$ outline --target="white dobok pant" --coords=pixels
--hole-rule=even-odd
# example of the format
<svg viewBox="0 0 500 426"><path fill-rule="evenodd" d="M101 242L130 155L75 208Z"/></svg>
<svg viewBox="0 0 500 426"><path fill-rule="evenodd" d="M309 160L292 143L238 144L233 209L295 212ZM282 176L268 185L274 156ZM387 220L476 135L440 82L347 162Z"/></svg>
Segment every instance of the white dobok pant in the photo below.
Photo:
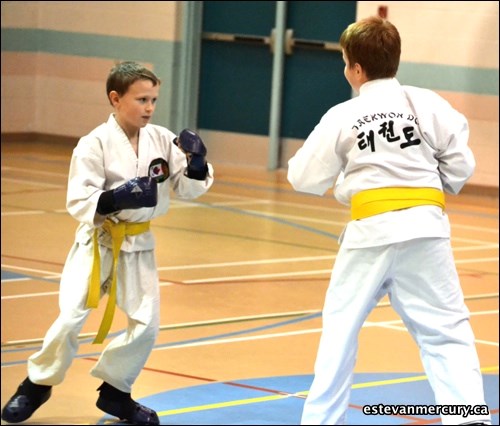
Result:
<svg viewBox="0 0 500 426"><path fill-rule="evenodd" d="M117 272L117 306L127 315L128 325L126 330L111 340L105 348L91 371L91 375L104 381L124 392L129 393L134 382L147 361L157 336L159 325L159 289L156 263L153 250L128 253L121 250ZM85 306L88 291L93 259L92 244L75 243L70 251L61 277L59 301L60 314L47 332L41 349L28 359L28 375L34 383L53 386L61 383L77 352L79 344L78 336L90 312ZM109 284L113 258L111 249L100 246L101 254L101 295Z"/></svg>
<svg viewBox="0 0 500 426"><path fill-rule="evenodd" d="M434 393L436 405L485 405L482 377L469 317L453 258L449 238L422 238L389 245L358 249L340 249L333 270L323 309L323 327L315 367L315 376L304 406L301 425L332 425L345 424L358 346L358 335L368 315L387 293L392 305L417 343L424 368ZM477 421L492 421L489 414L466 417L442 415L443 424L454 425ZM366 352L383 348L363 348Z"/></svg>

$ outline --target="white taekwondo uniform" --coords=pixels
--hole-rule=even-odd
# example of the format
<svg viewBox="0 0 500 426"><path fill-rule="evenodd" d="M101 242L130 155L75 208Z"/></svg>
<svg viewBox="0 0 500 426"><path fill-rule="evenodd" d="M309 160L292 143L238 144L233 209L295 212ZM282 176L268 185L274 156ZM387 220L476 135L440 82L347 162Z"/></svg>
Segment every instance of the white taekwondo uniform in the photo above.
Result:
<svg viewBox="0 0 500 426"><path fill-rule="evenodd" d="M424 205L384 212L348 222L339 240L340 248L333 270L323 309L323 328L315 366L315 376L304 407L301 424L345 424L358 346L358 333L368 315L382 297L388 294L392 305L401 317L419 347L421 359L434 393L436 404L484 405L483 383L471 328L450 245L450 224L446 214L440 206ZM296 191L323 195L333 186L336 200L350 207L353 196L381 188L425 188L457 194L475 170L475 159L468 145L469 132L467 119L436 93L429 90L402 85L394 78L369 81L361 86L359 96L333 107L326 113L288 164L288 179ZM443 424L456 424L480 420L491 421L487 413L464 418L459 415L442 415ZM364 350L385 350L377 347Z"/></svg>
<svg viewBox="0 0 500 426"><path fill-rule="evenodd" d="M189 179L184 173L187 167L186 155L172 142L177 135L163 127L149 124L139 130L138 156L112 113L108 120L80 139L73 152L69 173L67 196L67 210L80 223L77 229L74 243L68 255L60 280L60 314L47 333L41 350L31 356L28 361L28 372L30 379L38 384L55 385L61 383L78 349L77 337L91 309L85 308L93 262L93 236L95 228L99 228L102 295L109 285L113 260L111 236L101 228L106 218L95 212L101 192L113 189L136 177L149 176L163 176L163 182L158 183L158 201L156 207L122 210L111 216L116 221L131 223L146 222L168 212L171 188L177 197L184 199L193 199L205 193L213 184L213 167L208 163L209 173L204 181ZM122 243L118 263L117 276L116 303L128 317L128 329L109 342L90 373L124 392L130 393L132 385L143 367L153 347L159 329L159 280L154 252L155 240L151 230L137 235L127 235Z"/></svg>

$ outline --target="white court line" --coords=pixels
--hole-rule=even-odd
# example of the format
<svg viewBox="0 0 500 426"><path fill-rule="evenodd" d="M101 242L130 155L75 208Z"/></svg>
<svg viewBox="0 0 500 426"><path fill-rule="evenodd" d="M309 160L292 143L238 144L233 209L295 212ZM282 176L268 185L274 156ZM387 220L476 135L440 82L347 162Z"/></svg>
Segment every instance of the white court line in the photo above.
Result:
<svg viewBox="0 0 500 426"><path fill-rule="evenodd" d="M452 242L460 242L476 244L483 244L486 242L483 240L471 239L459 237L453 237L451 238ZM498 243L496 243L488 242L495 245L495 247L498 247ZM497 232L498 235L498 229L496 232Z"/></svg>
<svg viewBox="0 0 500 426"><path fill-rule="evenodd" d="M241 211L247 213L268 217L287 219L292 219L298 221L316 223L321 224L325 224L339 226L345 226L347 222L345 221L337 221L322 219L317 219L308 217L293 215L284 214L276 213L272 213L264 212L256 210L246 210L242 209Z"/></svg>
<svg viewBox="0 0 500 426"><path fill-rule="evenodd" d="M229 206L248 205L248 204L255 205L271 205L277 201L273 200L267 200L263 199L261 200L255 199L257 200L250 200L230 201L226 202L210 203L210 205L221 206Z"/></svg>
<svg viewBox="0 0 500 426"><path fill-rule="evenodd" d="M373 327L378 327L399 331L408 331L406 327L405 326L387 325L383 325L375 323L368 326ZM499 342L491 341L480 339L475 339L475 342L491 346L499 347Z"/></svg>
<svg viewBox="0 0 500 426"><path fill-rule="evenodd" d="M49 212L47 211L39 210L35 210L33 211L25 211L7 212L3 212L2 211L1 216L17 216L32 215L36 215L45 214Z"/></svg>
<svg viewBox="0 0 500 426"><path fill-rule="evenodd" d="M371 322L367 322L365 323L369 326L373 326L373 325L377 326L392 325L399 324L403 324L403 321L400 319L394 319L396 320L383 321ZM474 312L470 312L470 316L479 316L486 315L499 314L499 309L494 309L496 310L487 310ZM478 294L475 298L477 298Z"/></svg>
<svg viewBox="0 0 500 426"><path fill-rule="evenodd" d="M61 177L67 179L68 175L68 173L53 172L41 170L37 169L37 170L33 172L38 176L41 175L56 176ZM2 171L16 171L25 174L29 170L22 168L8 166L6 167L2 167ZM30 182L32 181L26 180L22 182ZM1 178L4 179L10 179L8 178Z"/></svg>
<svg viewBox="0 0 500 426"><path fill-rule="evenodd" d="M18 278L6 279L2 279L1 282L4 283L16 282L23 281L29 281L33 279L29 277L20 277Z"/></svg>
<svg viewBox="0 0 500 426"><path fill-rule="evenodd" d="M265 339L298 335L317 333L321 332L321 328L315 328L317 329L312 329L295 331L280 333L265 334L256 336L252 336L242 337L227 339L217 339L195 342L187 343L183 343L166 347L161 347L155 348L152 350L165 350L181 348L211 345L220 344L232 343L244 341L258 340Z"/></svg>
<svg viewBox="0 0 500 426"><path fill-rule="evenodd" d="M171 203L170 207L176 208L191 207L193 206L198 207L223 206L229 206L249 205L247 204L256 205L268 205L276 202L275 200L259 199L246 199L249 197L236 197L239 198L245 198L238 201L232 201L212 203L203 203L195 201L185 201L178 199L171 199Z"/></svg>
<svg viewBox="0 0 500 426"><path fill-rule="evenodd" d="M272 200L276 203L283 206L287 206L299 208L305 210L309 210L331 212L348 213L349 209L347 206L343 208L329 207L319 206L312 204L305 204L290 202L276 200ZM246 196L238 195L233 195L221 193L213 192L208 192L207 195L213 196L221 198L233 198L256 202L263 199ZM226 205L226 202L222 202L218 203L216 202L214 203L209 203L212 205Z"/></svg>
<svg viewBox="0 0 500 426"><path fill-rule="evenodd" d="M49 278L53 276L54 278L61 275L58 273L50 272L50 271L31 268L15 266L4 264L0 264L1 268L7 268L16 270L20 271L33 272L44 274L49 276L43 278Z"/></svg>
<svg viewBox="0 0 500 426"><path fill-rule="evenodd" d="M455 252L462 251L473 251L494 249L498 249L500 245L496 244L485 244L487 245L482 245L475 247L461 247L453 248L453 251L457 251Z"/></svg>
<svg viewBox="0 0 500 426"><path fill-rule="evenodd" d="M193 265L184 265L168 267L159 267L158 271L177 270L189 269L212 268L220 267L241 266L254 265L273 264L279 263L300 262L310 261L327 260L332 260L336 258L336 255L326 255L322 256L309 256L303 257L281 258L276 258L259 260L247 261L226 262L220 263L201 264Z"/></svg>
<svg viewBox="0 0 500 426"><path fill-rule="evenodd" d="M57 209L53 210L46 210L26 211L6 212L2 212L1 215L4 216L19 216L26 215L45 214L64 213L69 215L69 213L64 209Z"/></svg>
<svg viewBox="0 0 500 426"><path fill-rule="evenodd" d="M226 339L217 339L186 343L182 343L175 345L155 348L152 350L165 350L189 347L193 347L211 345L233 343L245 341L260 340L264 339L285 337L316 333L321 333L322 328L313 328L315 329L310 329L278 333L272 333L255 336L249 336ZM393 321L369 322L368 321L363 324L363 328L368 327L379 327L391 329L398 331L407 331L406 327L400 327L389 324L401 320L397 320ZM498 347L500 343L481 339L476 339L475 342L478 343ZM492 312L498 314L498 310L494 311L484 311L490 313ZM482 314L480 311L476 314Z"/></svg>
<svg viewBox="0 0 500 426"><path fill-rule="evenodd" d="M404 322L401 320L395 320L391 321L371 322L366 321L363 327L379 327L399 331L408 331L404 325L400 326L394 325L398 323L402 324ZM499 342L492 341L481 339L475 339L475 342L478 343L490 346L499 347ZM485 311L471 312L470 314L471 316L499 314L499 310L492 310L490 311Z"/></svg>
<svg viewBox="0 0 500 426"><path fill-rule="evenodd" d="M312 256L288 258L278 258L249 261L240 261L230 262L188 265L183 265L163 267L158 267L158 271L189 270L223 267L233 267L253 265L258 265L297 262L328 260L334 260L337 255L325 255L323 256ZM486 244L486 245L475 247L466 247L454 248L453 251L474 251L494 248L498 248L498 244ZM487 258L487 261L494 260L499 258Z"/></svg>
<svg viewBox="0 0 500 426"><path fill-rule="evenodd" d="M314 270L294 272L275 273L246 275L228 276L202 279L186 280L182 281L182 283L186 284L205 283L216 282L235 281L252 279L275 278L303 276L323 274L331 274L331 267L330 269Z"/></svg>
<svg viewBox="0 0 500 426"><path fill-rule="evenodd" d="M498 226L496 230L493 228L487 228L469 225L457 224L455 226L460 228L463 229L476 230L480 231L484 231L489 230L486 232L497 232L498 234Z"/></svg>
<svg viewBox="0 0 500 426"><path fill-rule="evenodd" d="M263 274L244 275L226 276L201 279L184 280L183 283L188 284L203 283L218 282L233 281L253 279L273 278L282 277L291 277L308 275L327 274L331 274L332 269L313 270L296 272L275 273ZM479 258L471 259L455 260L455 264L477 263L498 262L499 257L492 257L490 258Z"/></svg>
<svg viewBox="0 0 500 426"><path fill-rule="evenodd" d="M496 262L500 261L499 260L499 257L493 257L489 258L485 258L469 259L455 260L455 263L458 264L479 263Z"/></svg>
<svg viewBox="0 0 500 426"><path fill-rule="evenodd" d="M27 298L36 297L41 297L58 295L60 291L52 291L54 292L49 292L31 293L27 294L19 295L1 296L1 300L11 300Z"/></svg>
<svg viewBox="0 0 500 426"><path fill-rule="evenodd" d="M11 178L6 178L2 177L1 180L4 181L16 183L20 183L28 185L43 187L54 188L66 188L67 185L55 184L48 183L44 182L40 182L31 180L26 180ZM37 173L38 175L38 170Z"/></svg>

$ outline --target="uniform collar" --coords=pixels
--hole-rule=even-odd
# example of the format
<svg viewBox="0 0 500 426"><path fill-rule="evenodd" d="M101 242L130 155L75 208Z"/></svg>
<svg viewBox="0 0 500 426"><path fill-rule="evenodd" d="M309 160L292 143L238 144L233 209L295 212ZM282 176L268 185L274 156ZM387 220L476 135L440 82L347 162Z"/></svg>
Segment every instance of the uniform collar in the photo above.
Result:
<svg viewBox="0 0 500 426"><path fill-rule="evenodd" d="M387 78L385 79L381 79L371 80L363 84L360 88L359 94L362 95L376 91L386 91L396 89L400 87L400 84L396 78Z"/></svg>

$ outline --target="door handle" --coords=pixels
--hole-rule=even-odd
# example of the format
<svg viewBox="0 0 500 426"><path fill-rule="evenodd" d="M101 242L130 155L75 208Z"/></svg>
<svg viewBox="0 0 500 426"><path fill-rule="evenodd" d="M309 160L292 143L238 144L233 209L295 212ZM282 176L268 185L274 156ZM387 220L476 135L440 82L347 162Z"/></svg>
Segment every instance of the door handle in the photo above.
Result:
<svg viewBox="0 0 500 426"><path fill-rule="evenodd" d="M266 45L270 45L270 37L259 36L242 34L234 34L211 32L203 32L201 37L205 40L217 41L228 42L235 42L258 45L259 44Z"/></svg>
<svg viewBox="0 0 500 426"><path fill-rule="evenodd" d="M304 39L293 38L293 29L287 29L285 35L286 41L286 45L285 52L290 55L293 54L294 49L299 48L311 50L316 50L335 51L342 52L342 49L339 43L332 42L328 41Z"/></svg>
<svg viewBox="0 0 500 426"><path fill-rule="evenodd" d="M203 32L202 37L204 40L242 43L256 45L267 45L270 47L270 51L274 54L275 29L273 28L269 37L243 34L233 34L213 32ZM285 54L290 55L294 54L294 49L321 50L342 52L342 49L339 43L327 41L293 38L293 29L286 29L284 43L285 41Z"/></svg>

